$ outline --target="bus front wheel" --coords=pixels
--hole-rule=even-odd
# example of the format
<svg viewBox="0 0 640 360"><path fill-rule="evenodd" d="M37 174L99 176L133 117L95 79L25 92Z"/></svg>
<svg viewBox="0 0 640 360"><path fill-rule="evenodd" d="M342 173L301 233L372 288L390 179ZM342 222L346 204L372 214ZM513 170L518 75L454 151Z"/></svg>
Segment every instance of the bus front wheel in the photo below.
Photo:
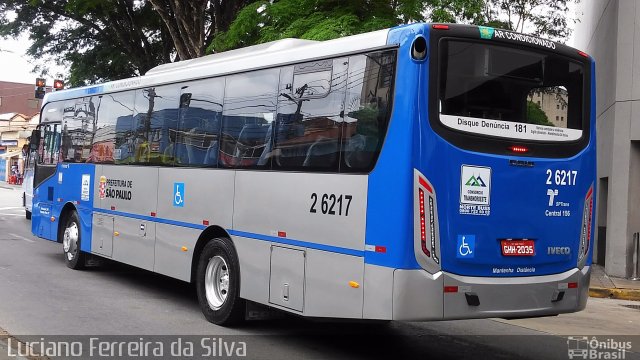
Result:
<svg viewBox="0 0 640 360"><path fill-rule="evenodd" d="M214 324L227 326L236 324L244 320L245 302L239 297L240 281L240 275L238 258L234 246L228 238L217 238L208 242L203 249L198 260L196 285L199 304L206 319Z"/></svg>
<svg viewBox="0 0 640 360"><path fill-rule="evenodd" d="M63 252L66 265L70 268L78 270L84 268L84 254L80 251L81 235L80 222L77 214L74 210L66 219L65 227L62 234Z"/></svg>

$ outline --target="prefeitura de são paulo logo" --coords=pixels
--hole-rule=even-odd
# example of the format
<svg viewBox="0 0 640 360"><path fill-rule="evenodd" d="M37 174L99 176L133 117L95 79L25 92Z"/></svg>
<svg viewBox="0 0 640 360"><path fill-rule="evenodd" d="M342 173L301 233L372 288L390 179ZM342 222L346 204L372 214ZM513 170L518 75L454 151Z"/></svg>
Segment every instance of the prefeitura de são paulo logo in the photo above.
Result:
<svg viewBox="0 0 640 360"><path fill-rule="evenodd" d="M104 199L105 198L106 190L106 180L107 180L105 176L101 176L99 182L99 197L100 199Z"/></svg>

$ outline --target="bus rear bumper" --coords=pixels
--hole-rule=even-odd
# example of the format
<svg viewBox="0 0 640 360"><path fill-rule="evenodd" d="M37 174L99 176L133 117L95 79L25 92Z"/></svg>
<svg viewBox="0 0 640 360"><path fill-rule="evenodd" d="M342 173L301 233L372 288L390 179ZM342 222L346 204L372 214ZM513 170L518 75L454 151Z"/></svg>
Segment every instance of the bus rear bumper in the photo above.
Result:
<svg viewBox="0 0 640 360"><path fill-rule="evenodd" d="M414 321L429 320L443 320L498 317L503 318L514 318L547 316L579 311L586 306L591 271L588 265L581 270L575 268L562 273L550 275L506 278L502 277L475 277L463 276L442 272L432 275L423 270L398 270L394 271L393 319Z"/></svg>

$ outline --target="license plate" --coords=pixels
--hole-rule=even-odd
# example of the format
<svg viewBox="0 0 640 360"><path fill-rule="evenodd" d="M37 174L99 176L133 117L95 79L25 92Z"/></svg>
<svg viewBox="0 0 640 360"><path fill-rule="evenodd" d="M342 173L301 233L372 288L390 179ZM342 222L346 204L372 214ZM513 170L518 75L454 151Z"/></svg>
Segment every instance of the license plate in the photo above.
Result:
<svg viewBox="0 0 640 360"><path fill-rule="evenodd" d="M533 240L501 240L501 250L503 256L533 256L535 253L535 245Z"/></svg>

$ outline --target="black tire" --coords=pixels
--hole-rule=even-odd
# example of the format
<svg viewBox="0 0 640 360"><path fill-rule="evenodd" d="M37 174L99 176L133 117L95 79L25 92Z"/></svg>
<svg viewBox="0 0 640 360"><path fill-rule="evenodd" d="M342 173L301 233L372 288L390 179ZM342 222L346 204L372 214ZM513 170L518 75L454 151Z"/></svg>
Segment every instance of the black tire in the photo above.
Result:
<svg viewBox="0 0 640 360"><path fill-rule="evenodd" d="M232 242L226 238L216 238L207 243L199 256L196 274L196 283L198 300L202 311L207 320L217 325L229 326L240 323L244 320L246 305L244 300L239 297L240 289L240 274L238 258ZM223 281L214 281L216 269L220 269L220 274L227 273L226 281L228 285L226 289L218 292L213 287L218 283L223 284ZM224 299L215 307L215 302L220 302L220 296L224 292ZM207 271L209 266L211 267L208 281ZM221 284L217 289L224 288ZM206 284L210 285L207 291Z"/></svg>
<svg viewBox="0 0 640 360"><path fill-rule="evenodd" d="M76 270L84 269L85 265L85 254L80 251L81 237L81 225L76 211L72 211L69 215L64 223L65 224L61 231L61 234L63 246L63 252L66 265L70 268Z"/></svg>
<svg viewBox="0 0 640 360"><path fill-rule="evenodd" d="M25 210L25 217L28 221L29 220L32 218L32 214L31 211Z"/></svg>

